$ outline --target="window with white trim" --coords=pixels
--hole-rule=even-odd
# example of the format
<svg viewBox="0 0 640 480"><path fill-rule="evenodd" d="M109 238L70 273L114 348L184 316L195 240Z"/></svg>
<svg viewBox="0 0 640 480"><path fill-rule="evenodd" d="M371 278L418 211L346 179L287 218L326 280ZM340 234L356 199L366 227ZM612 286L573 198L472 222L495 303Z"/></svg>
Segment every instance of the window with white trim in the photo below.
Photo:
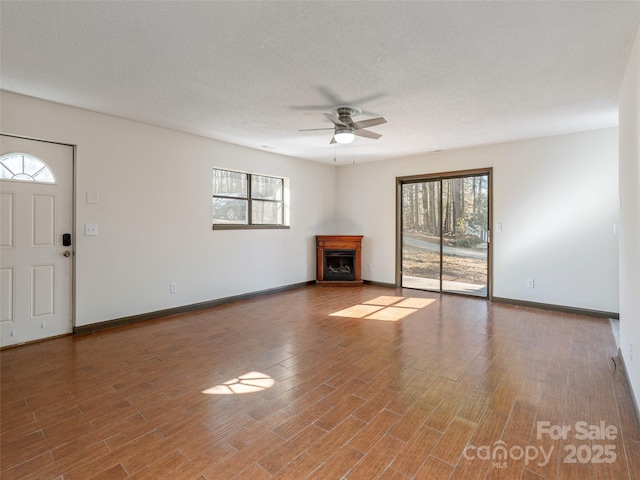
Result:
<svg viewBox="0 0 640 480"><path fill-rule="evenodd" d="M213 193L212 198L213 216L213 229L254 228L287 228L285 216L286 200L285 189L286 183L284 178L235 171L213 168Z"/></svg>
<svg viewBox="0 0 640 480"><path fill-rule="evenodd" d="M37 157L26 153L10 153L0 156L0 179L6 180L31 181L41 183L55 183L55 177L51 169L44 161Z"/></svg>

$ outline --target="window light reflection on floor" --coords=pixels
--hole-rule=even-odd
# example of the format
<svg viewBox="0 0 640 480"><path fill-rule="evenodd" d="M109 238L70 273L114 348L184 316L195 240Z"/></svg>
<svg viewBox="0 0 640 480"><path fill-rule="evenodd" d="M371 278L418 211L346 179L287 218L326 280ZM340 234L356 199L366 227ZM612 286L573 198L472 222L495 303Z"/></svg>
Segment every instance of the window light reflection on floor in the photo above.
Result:
<svg viewBox="0 0 640 480"><path fill-rule="evenodd" d="M258 372L250 372L203 391L204 394L221 395L241 394L259 392L267 389L273 386L275 383L274 379L268 375Z"/></svg>
<svg viewBox="0 0 640 480"><path fill-rule="evenodd" d="M381 296L374 299L366 301L360 304L352 306L329 315L350 318L362 318L385 321L398 321L417 311L430 305L436 301L435 299L411 297L387 296Z"/></svg>

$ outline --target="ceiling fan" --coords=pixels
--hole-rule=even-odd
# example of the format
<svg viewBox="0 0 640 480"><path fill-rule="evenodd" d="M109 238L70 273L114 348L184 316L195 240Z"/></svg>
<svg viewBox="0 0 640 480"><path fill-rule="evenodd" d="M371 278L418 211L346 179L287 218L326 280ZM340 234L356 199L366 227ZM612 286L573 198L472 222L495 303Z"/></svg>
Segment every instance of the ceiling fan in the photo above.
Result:
<svg viewBox="0 0 640 480"><path fill-rule="evenodd" d="M366 128L387 123L386 119L380 117L354 122L353 117L359 115L362 111L358 108L346 106L333 107L328 113L323 114L335 125L331 128L321 128L298 130L301 131L334 130L334 135L330 143L347 144L353 142L355 136L359 136L374 139L379 139L382 135L376 133L365 129Z"/></svg>

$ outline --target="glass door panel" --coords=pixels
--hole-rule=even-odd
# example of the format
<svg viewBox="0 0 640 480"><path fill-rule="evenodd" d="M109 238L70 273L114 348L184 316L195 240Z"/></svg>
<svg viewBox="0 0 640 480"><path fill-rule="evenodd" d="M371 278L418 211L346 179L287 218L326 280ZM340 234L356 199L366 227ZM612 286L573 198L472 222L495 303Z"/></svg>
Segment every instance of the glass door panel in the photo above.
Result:
<svg viewBox="0 0 640 480"><path fill-rule="evenodd" d="M441 287L441 223L440 212L441 184L439 180L402 184L402 287L440 291Z"/></svg>
<svg viewBox="0 0 640 480"><path fill-rule="evenodd" d="M442 265L442 291L487 297L488 247L488 175L442 179L442 240L443 244Z"/></svg>

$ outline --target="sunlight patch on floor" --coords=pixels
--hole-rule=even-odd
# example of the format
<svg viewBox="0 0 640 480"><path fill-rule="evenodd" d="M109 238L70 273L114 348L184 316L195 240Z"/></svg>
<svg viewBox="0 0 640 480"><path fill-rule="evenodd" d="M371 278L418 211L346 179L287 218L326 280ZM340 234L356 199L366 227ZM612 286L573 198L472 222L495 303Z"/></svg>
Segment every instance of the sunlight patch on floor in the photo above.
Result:
<svg viewBox="0 0 640 480"><path fill-rule="evenodd" d="M366 305L359 304L331 314L329 315L334 316L338 316L352 318L363 318L380 310L385 307L381 306Z"/></svg>
<svg viewBox="0 0 640 480"><path fill-rule="evenodd" d="M396 296L380 296L368 301L362 303L364 304L379 305L387 306L395 304L404 299L406 297Z"/></svg>
<svg viewBox="0 0 640 480"><path fill-rule="evenodd" d="M241 394L257 392L265 390L273 386L275 383L274 379L268 375L258 372L250 372L203 391L204 394L221 395Z"/></svg>
<svg viewBox="0 0 640 480"><path fill-rule="evenodd" d="M430 305L436 301L435 299L393 296L382 296L366 301L361 304L355 305L329 315L350 318L362 318L385 321L398 321L417 311Z"/></svg>

